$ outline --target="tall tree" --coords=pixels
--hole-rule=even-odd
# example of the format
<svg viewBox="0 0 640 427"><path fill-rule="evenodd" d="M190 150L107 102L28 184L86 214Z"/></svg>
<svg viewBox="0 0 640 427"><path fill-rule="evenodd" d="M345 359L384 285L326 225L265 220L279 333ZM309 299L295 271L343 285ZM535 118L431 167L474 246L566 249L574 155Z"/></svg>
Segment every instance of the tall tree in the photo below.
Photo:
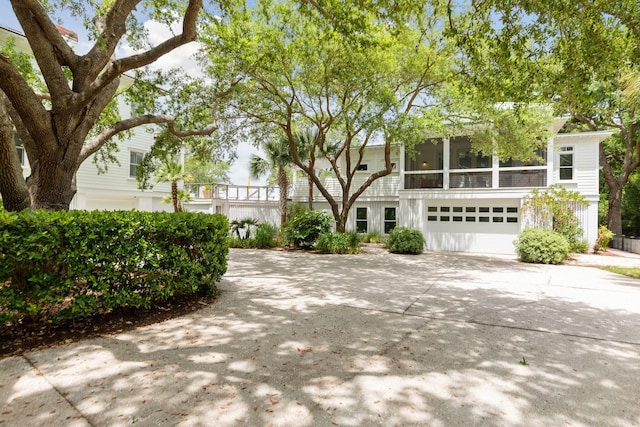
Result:
<svg viewBox="0 0 640 427"><path fill-rule="evenodd" d="M615 234L621 234L621 208L623 188L631 175L640 165L640 133L637 128L640 118L633 77L640 66L640 4L633 0L572 0L560 2L550 2L542 0L527 0L515 2L504 0L489 0L475 3L475 22L469 27L456 28L468 52L489 71L514 76L503 80L513 91L528 94L542 102L553 103L557 114L572 114L568 131L577 128L592 130L615 130L615 138L603 141L600 146L600 162L603 177L609 190L608 225ZM625 94L625 81L628 87Z"/></svg>
<svg viewBox="0 0 640 427"><path fill-rule="evenodd" d="M446 8L431 7L419 15L421 25L426 21L430 31L419 31L415 17L409 11L395 10L408 21L383 19L373 11L360 8L353 4L303 2L301 6L291 1L275 2L259 1L255 9L230 13L229 24L209 29L206 41L213 77L234 71L240 83L232 104L234 120L239 118L246 128L271 132L276 129L285 134L294 163L307 174L331 207L338 231L344 231L348 214L354 202L374 181L391 173L391 150L402 141L410 146L424 138L425 130L440 130L443 105L441 93L446 82L454 76L454 51L439 31ZM380 142L384 145L385 159L383 167L357 185L354 178L368 146ZM340 184L341 196L333 195L314 170L312 162L304 160L303 151L312 159L319 155L328 161ZM302 150L295 137L295 129L310 128L316 133L311 145Z"/></svg>
<svg viewBox="0 0 640 427"><path fill-rule="evenodd" d="M294 163L289 148L288 140L284 138L278 138L267 141L262 147L265 153L265 158L252 154L249 165L250 175L255 178L261 178L269 175L275 176L279 189L279 198L280 224L284 225L287 219L287 206L289 187L289 183L288 172L290 172L290 168Z"/></svg>
<svg viewBox="0 0 640 427"><path fill-rule="evenodd" d="M202 0L156 2L148 0L114 0L101 4L71 0L41 2L33 0L10 0L13 10L29 43L42 80L42 86L33 84L10 53L4 50L0 55L0 128L7 129L7 114L25 149L31 168L31 175L24 181L16 178L19 165L10 151L15 151L5 132L0 133L0 193L13 211L29 207L52 210L67 209L75 193L74 176L80 165L93 154L102 153L102 158L109 159L109 152L116 147L115 136L138 126L150 124L164 124L170 132L180 136L212 134L216 127L211 121L211 106L215 106L215 96L201 90L201 83L195 81L175 91L162 87L164 94L176 92L186 98L197 91L208 113L177 115L167 109L173 106L187 113L189 106L183 103L163 102L158 96L159 84L142 84L142 74L138 74L136 84L126 92L137 101L133 116L122 119L116 114L115 101L123 74L142 69L173 50L195 40L198 19L202 6ZM51 12L57 8L67 7L84 21L95 43L84 55L77 54L67 42L54 23ZM167 24L179 24L173 36L155 45L145 38L150 34L142 27L141 18L151 18ZM130 56L116 58L116 48L126 39L140 50ZM145 15L136 14L137 7L143 7ZM197 125L198 129L184 126Z"/></svg>

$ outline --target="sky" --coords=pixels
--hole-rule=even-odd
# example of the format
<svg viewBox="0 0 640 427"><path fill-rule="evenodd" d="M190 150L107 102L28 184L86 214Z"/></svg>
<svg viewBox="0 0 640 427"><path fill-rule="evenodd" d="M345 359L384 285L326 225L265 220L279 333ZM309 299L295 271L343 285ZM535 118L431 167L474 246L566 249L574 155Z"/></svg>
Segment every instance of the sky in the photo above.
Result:
<svg viewBox="0 0 640 427"><path fill-rule="evenodd" d="M197 43L191 43L175 50L164 56L154 63L154 67L169 69L181 66L190 75L201 75L202 71L193 57L198 48ZM258 149L247 143L241 143L237 148L237 158L231 166L229 175L232 184L247 185L249 178L249 170L248 165L251 154L263 155ZM63 13L60 17L62 26L77 33L79 37L77 52L82 53L88 51L91 45L86 35L87 33L80 21L68 14ZM11 7L9 0L0 0L0 25L22 31ZM165 26L153 21L147 21L145 24L149 30L152 43L157 44L171 36L170 30ZM116 54L120 57L129 55L135 51L129 45L122 45ZM266 184L266 179L251 179L251 185L262 185Z"/></svg>

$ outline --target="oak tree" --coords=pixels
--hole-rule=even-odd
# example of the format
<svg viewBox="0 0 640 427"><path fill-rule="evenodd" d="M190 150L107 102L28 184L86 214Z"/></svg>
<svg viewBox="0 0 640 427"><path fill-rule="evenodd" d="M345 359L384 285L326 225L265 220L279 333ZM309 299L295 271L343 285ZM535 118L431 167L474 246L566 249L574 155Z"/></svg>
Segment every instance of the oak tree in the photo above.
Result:
<svg viewBox="0 0 640 427"><path fill-rule="evenodd" d="M146 84L140 71L171 51L195 40L202 0L177 1L117 0L106 2L11 0L12 7L31 49L41 84L34 84L28 64L18 60L19 56L5 48L0 55L0 191L6 209L17 210L28 208L54 210L67 210L75 192L74 176L80 165L92 155L99 154L107 161L117 145L116 136L141 125L164 125L172 133L181 137L212 134L216 127L211 120L211 109L216 97L198 89L203 84L195 80L187 83L174 73L174 81L181 82L180 90L172 89L166 79L158 80L162 73L149 74L152 78ZM54 9L64 7L84 21L93 43L86 53L77 54L54 24ZM150 18L174 27L174 35L156 44L150 42L142 22ZM188 105L180 102L162 101L169 94L191 97L198 92L199 113L195 115L176 115L170 107L180 106L182 112L189 111ZM13 128L21 140L31 167L31 174L24 180L15 151ZM117 111L116 95L125 95L135 102L133 115L121 118ZM137 49L135 53L122 57L115 56L118 46L125 40ZM133 76L136 83L126 90L124 94L120 93L121 79L126 72Z"/></svg>

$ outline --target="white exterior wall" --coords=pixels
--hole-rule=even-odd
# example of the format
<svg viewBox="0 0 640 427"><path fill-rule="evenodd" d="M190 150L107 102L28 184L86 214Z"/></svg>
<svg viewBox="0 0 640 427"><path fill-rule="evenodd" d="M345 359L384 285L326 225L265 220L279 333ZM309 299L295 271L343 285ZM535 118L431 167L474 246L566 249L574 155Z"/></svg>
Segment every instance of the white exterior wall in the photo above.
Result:
<svg viewBox="0 0 640 427"><path fill-rule="evenodd" d="M426 238L426 249L437 250L505 254L513 254L515 250L513 242L524 227L522 211L522 205L533 189L529 187L515 188L499 188L499 162L494 158L493 167L485 170L493 172L491 188L447 189L448 154L445 150L445 189L404 189L404 153L394 155L392 162L397 163L393 173L375 182L358 200L351 209L347 224L347 230L354 230L356 226L356 211L358 207L367 207L368 230L382 233L384 229L384 207L397 207L396 213L398 225L420 229ZM577 210L576 214L581 223L589 247L593 247L597 236L599 187L599 143L609 135L608 131L557 135L549 141L546 171L547 187L557 182L569 189L579 191L589 202L588 206ZM560 149L564 146L573 146L573 180L560 180L559 165ZM354 183L361 183L373 171L382 166L383 154L382 147L370 147L364 157L371 165L368 171L357 174ZM307 195L307 178L298 178L294 184L294 201L305 202ZM337 200L341 200L341 191L336 178L323 178L327 188ZM314 193L315 208L331 211L317 189ZM448 208L450 212L442 212L441 208ZM454 208L463 211L453 213ZM490 212L479 212L481 208ZM428 220L435 215L436 220ZM475 212L466 211L473 208ZM435 208L436 212L428 211Z"/></svg>
<svg viewBox="0 0 640 427"><path fill-rule="evenodd" d="M226 215L229 221L240 220L246 218L253 218L257 220L261 223L266 222L279 227L280 225L280 217L279 202L267 201L240 201L215 199L213 200L199 200L186 203L183 205L186 211L209 213L220 213Z"/></svg>

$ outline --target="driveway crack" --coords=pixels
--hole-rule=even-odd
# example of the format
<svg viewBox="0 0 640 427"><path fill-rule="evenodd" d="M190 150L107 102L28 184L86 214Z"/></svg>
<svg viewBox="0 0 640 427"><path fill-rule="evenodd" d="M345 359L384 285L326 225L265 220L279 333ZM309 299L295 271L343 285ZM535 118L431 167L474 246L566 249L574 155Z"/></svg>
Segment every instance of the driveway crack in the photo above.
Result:
<svg viewBox="0 0 640 427"><path fill-rule="evenodd" d="M76 406L73 402L69 400L63 392L50 381L47 377L26 354L20 355L32 368L37 375L43 378L56 393L69 404L72 409L83 419L87 422L88 425L92 427L96 427Z"/></svg>

